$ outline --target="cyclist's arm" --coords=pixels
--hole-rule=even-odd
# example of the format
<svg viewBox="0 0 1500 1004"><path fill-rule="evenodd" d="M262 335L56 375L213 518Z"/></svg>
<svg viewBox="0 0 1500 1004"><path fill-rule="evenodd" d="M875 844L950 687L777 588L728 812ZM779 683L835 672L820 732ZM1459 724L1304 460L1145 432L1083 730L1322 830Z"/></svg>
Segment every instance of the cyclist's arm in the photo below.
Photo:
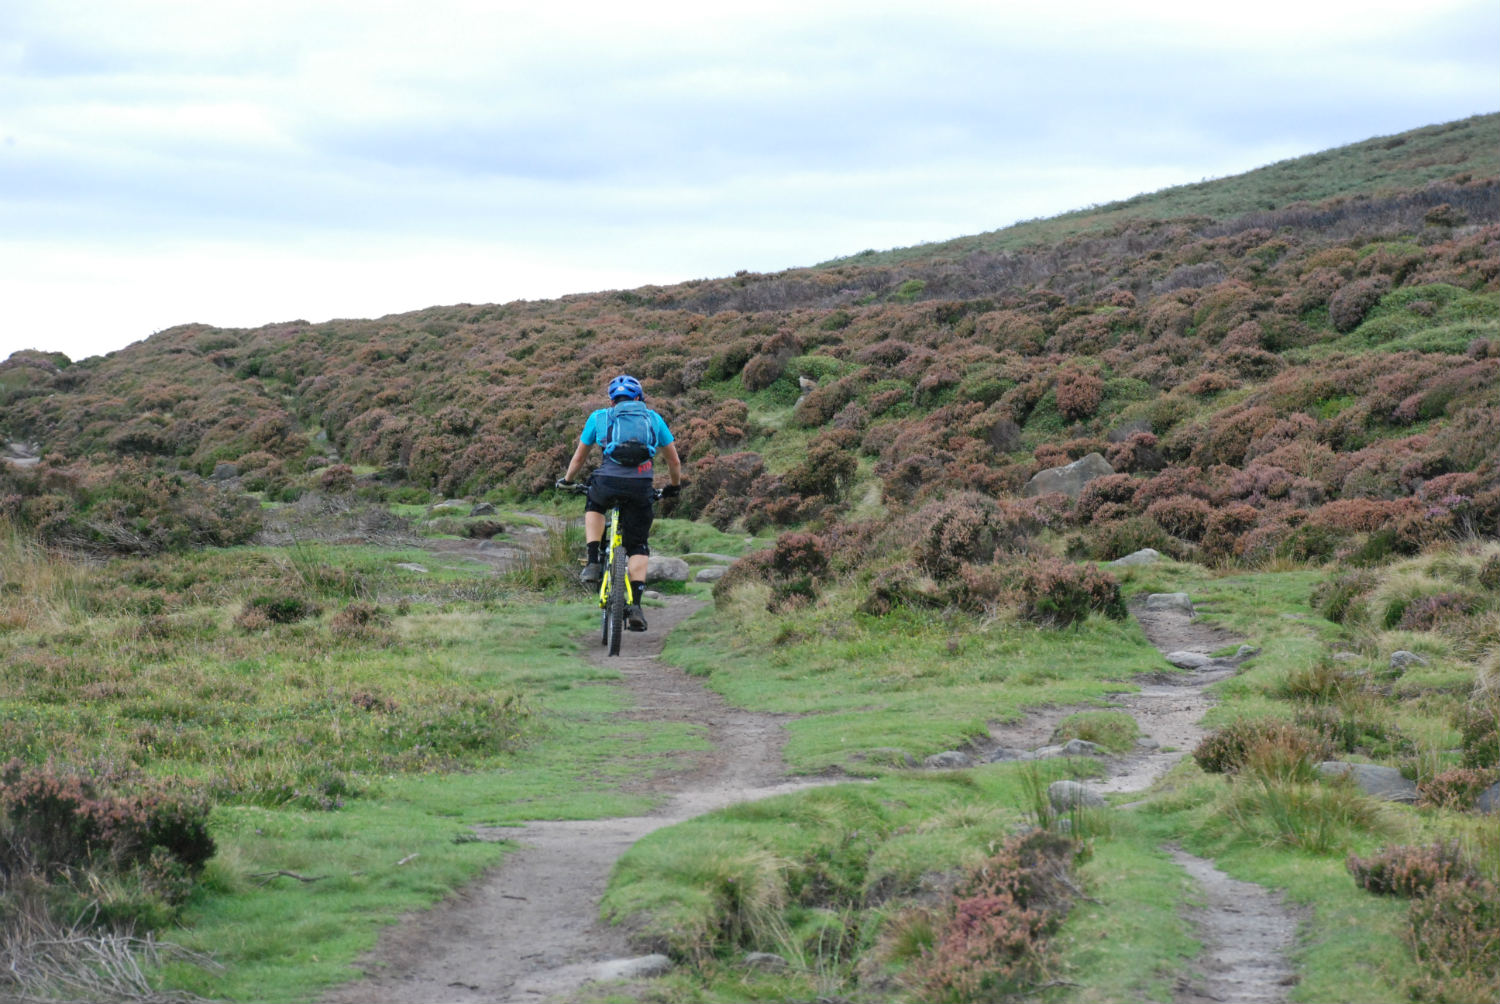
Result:
<svg viewBox="0 0 1500 1004"><path fill-rule="evenodd" d="M674 443L666 443L658 449L658 453L666 459L669 481L673 485L681 485L682 471L680 458Z"/></svg>
<svg viewBox="0 0 1500 1004"><path fill-rule="evenodd" d="M569 481L575 481L582 472L587 462L592 444L580 441L570 461L564 480Z"/></svg>

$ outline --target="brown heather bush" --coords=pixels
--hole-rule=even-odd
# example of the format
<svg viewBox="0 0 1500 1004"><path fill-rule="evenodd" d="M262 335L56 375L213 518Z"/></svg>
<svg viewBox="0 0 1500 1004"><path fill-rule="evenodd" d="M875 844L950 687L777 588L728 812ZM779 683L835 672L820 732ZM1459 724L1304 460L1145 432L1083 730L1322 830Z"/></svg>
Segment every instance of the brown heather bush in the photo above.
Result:
<svg viewBox="0 0 1500 1004"><path fill-rule="evenodd" d="M1308 763L1316 763L1330 758L1333 752L1330 741L1318 731L1281 720L1280 719L1241 719L1214 730L1199 742L1191 754L1200 768L1209 773L1235 773L1244 768L1257 748L1270 747L1285 751L1297 750Z"/></svg>
<svg viewBox="0 0 1500 1004"><path fill-rule="evenodd" d="M1360 887L1374 894L1414 898L1428 895L1440 882L1469 880L1478 877L1472 865L1464 855L1458 841L1446 841L1424 846L1390 846L1364 859L1352 854L1346 861L1346 868Z"/></svg>
<svg viewBox="0 0 1500 1004"><path fill-rule="evenodd" d="M1041 829L1009 838L994 855L970 873L956 891L952 905L937 927L933 944L903 973L903 981L921 990L926 1000L959 1002L1006 999L1034 988L1045 966L1048 938L1059 928L1071 905L1077 890L1070 873L1079 846L1070 839Z"/></svg>
<svg viewBox="0 0 1500 1004"><path fill-rule="evenodd" d="M1018 587L1022 600L1022 615L1027 619L1046 626L1063 627L1074 625L1094 611L1113 619L1122 620L1128 615L1117 581L1111 575L1092 565L1077 565L1054 558L1032 559L1022 570Z"/></svg>
<svg viewBox="0 0 1500 1004"><path fill-rule="evenodd" d="M912 518L915 561L922 570L940 582L956 579L965 564L989 564L1003 554L1022 553L1040 526L1025 510L973 492L964 492L924 506Z"/></svg>
<svg viewBox="0 0 1500 1004"><path fill-rule="evenodd" d="M1191 495L1182 494L1160 499L1147 506L1145 514L1170 534L1181 539L1194 542L1201 541L1211 512L1210 504L1202 499Z"/></svg>
<svg viewBox="0 0 1500 1004"><path fill-rule="evenodd" d="M1368 313L1391 288L1391 280L1383 276L1374 276L1353 281L1339 288L1329 299L1329 317L1334 329L1342 334L1352 331L1364 320Z"/></svg>
<svg viewBox="0 0 1500 1004"><path fill-rule="evenodd" d="M1105 453L1105 458L1118 473L1139 473L1157 471L1163 468L1164 460L1157 447L1157 437L1150 432L1139 431L1131 433L1124 441L1110 444Z"/></svg>
<svg viewBox="0 0 1500 1004"><path fill-rule="evenodd" d="M1441 772L1431 778L1418 784L1420 803L1425 806L1464 811L1471 809L1481 794L1500 780L1500 767L1481 769L1460 767Z"/></svg>
<svg viewBox="0 0 1500 1004"><path fill-rule="evenodd" d="M1085 485L1079 495L1075 510L1075 518L1081 525L1093 521L1099 517L1101 508L1109 504L1117 505L1114 518L1121 518L1126 515L1132 515L1139 511L1133 502L1140 482L1127 474L1113 474L1093 479Z"/></svg>

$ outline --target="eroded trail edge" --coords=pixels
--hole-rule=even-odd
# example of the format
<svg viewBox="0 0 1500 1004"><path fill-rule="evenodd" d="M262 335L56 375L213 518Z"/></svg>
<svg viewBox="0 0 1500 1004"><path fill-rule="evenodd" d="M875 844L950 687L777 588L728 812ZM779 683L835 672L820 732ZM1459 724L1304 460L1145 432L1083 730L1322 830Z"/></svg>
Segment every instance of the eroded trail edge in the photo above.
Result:
<svg viewBox="0 0 1500 1004"><path fill-rule="evenodd" d="M587 657L619 670L636 706L629 715L648 721L683 721L706 726L711 749L686 758L685 770L641 783L655 794L670 796L659 811L648 816L581 821L534 822L523 828L479 828L483 839L515 841L520 847L494 869L435 908L408 918L382 934L377 949L358 963L366 975L325 995L326 1004L420 1004L531 1001L570 995L588 983L613 976L612 961L632 954L626 933L598 921L598 906L614 863L635 842L652 831L719 808L809 786L810 781L788 781L782 756L785 717L734 710L697 680L660 660L665 634L702 605L688 598L670 597L664 608L650 608L651 631L627 637L621 657L610 658L592 646Z"/></svg>

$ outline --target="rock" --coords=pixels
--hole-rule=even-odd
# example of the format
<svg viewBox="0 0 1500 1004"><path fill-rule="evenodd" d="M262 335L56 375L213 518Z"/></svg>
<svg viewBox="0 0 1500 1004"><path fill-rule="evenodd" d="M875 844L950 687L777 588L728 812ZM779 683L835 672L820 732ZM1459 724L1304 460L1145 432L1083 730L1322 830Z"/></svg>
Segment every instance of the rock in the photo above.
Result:
<svg viewBox="0 0 1500 1004"><path fill-rule="evenodd" d="M646 589L642 591L641 598L645 600L662 600L664 595L655 590Z"/></svg>
<svg viewBox="0 0 1500 1004"><path fill-rule="evenodd" d="M651 978L666 975L673 967L673 962L666 956L659 953L635 958L613 960L599 964L596 970L597 977L602 980Z"/></svg>
<svg viewBox="0 0 1500 1004"><path fill-rule="evenodd" d="M972 760L967 754L957 751L946 751L926 757L923 762L924 767L935 769L960 769L972 766Z"/></svg>
<svg viewBox="0 0 1500 1004"><path fill-rule="evenodd" d="M766 952L749 952L744 958L744 964L747 968L774 971L787 969L789 965L788 961L780 955Z"/></svg>
<svg viewBox="0 0 1500 1004"><path fill-rule="evenodd" d="M1391 654L1389 661L1390 668L1394 669L1403 670L1413 665L1428 666L1430 661L1419 654L1404 650L1398 650Z"/></svg>
<svg viewBox="0 0 1500 1004"><path fill-rule="evenodd" d="M1160 743L1154 739L1148 736L1140 736L1135 741L1136 748L1146 750L1155 750L1160 749Z"/></svg>
<svg viewBox="0 0 1500 1004"><path fill-rule="evenodd" d="M1349 777L1365 794L1387 801L1406 803L1416 803L1418 796L1416 782L1402 776L1396 768L1367 764L1354 764L1338 761L1323 761L1318 766L1318 770L1328 777Z"/></svg>
<svg viewBox="0 0 1500 1004"><path fill-rule="evenodd" d="M1036 753L1032 751L1011 747L1000 747L988 753L987 762L991 763L1011 761L1025 761L1038 759Z"/></svg>
<svg viewBox="0 0 1500 1004"><path fill-rule="evenodd" d="M1150 547L1141 549L1109 562L1109 566L1125 567L1151 564L1161 560L1162 554L1156 550Z"/></svg>
<svg viewBox="0 0 1500 1004"><path fill-rule="evenodd" d="M1475 803L1475 810L1485 814L1493 814L1500 813L1500 781L1491 786L1478 796Z"/></svg>
<svg viewBox="0 0 1500 1004"><path fill-rule="evenodd" d="M798 381L799 390L804 394L817 389L818 385L817 381L804 376L799 376Z"/></svg>
<svg viewBox="0 0 1500 1004"><path fill-rule="evenodd" d="M1029 497L1060 492L1074 499L1078 497L1084 485L1097 478L1116 473L1108 462L1100 453L1092 453L1067 465L1041 471L1032 477L1023 488L1023 497Z"/></svg>
<svg viewBox="0 0 1500 1004"><path fill-rule="evenodd" d="M1336 662L1357 662L1362 660L1362 657L1357 653L1346 651L1334 652L1330 659Z"/></svg>
<svg viewBox="0 0 1500 1004"><path fill-rule="evenodd" d="M1170 664L1183 669L1198 669L1213 663L1214 659L1206 654L1183 650L1185 651L1175 651L1164 656L1165 660Z"/></svg>
<svg viewBox="0 0 1500 1004"><path fill-rule="evenodd" d="M1146 609L1151 610L1179 611L1193 617L1195 612L1188 594L1184 592L1176 593L1160 593L1148 595L1146 602Z"/></svg>
<svg viewBox="0 0 1500 1004"><path fill-rule="evenodd" d="M687 582L691 574L691 569L687 562L680 558L653 555L649 557L646 579L647 583L664 581Z"/></svg>
<svg viewBox="0 0 1500 1004"><path fill-rule="evenodd" d="M429 571L425 566L415 563L404 562L402 563L397 563L395 567L421 574L425 574Z"/></svg>
<svg viewBox="0 0 1500 1004"><path fill-rule="evenodd" d="M694 581L699 582L713 582L719 580L728 570L726 566L710 566L698 570L694 576Z"/></svg>
<svg viewBox="0 0 1500 1004"><path fill-rule="evenodd" d="M1241 645L1233 658L1237 661L1246 660L1260 653L1260 648L1247 645Z"/></svg>
<svg viewBox="0 0 1500 1004"><path fill-rule="evenodd" d="M1033 752L1032 759L1043 759L1061 756L1065 755L1065 750L1063 745L1052 744L1039 747Z"/></svg>
<svg viewBox="0 0 1500 1004"><path fill-rule="evenodd" d="M431 516L450 516L466 514L470 507L469 503L462 500L446 500L430 505L426 513Z"/></svg>
<svg viewBox="0 0 1500 1004"><path fill-rule="evenodd" d="M1077 738L1067 740L1063 747L1064 754L1070 756L1103 756L1109 752L1103 747L1095 743Z"/></svg>
<svg viewBox="0 0 1500 1004"><path fill-rule="evenodd" d="M472 507L469 512L470 517L478 516L493 515L497 513L497 508L492 503L486 502L479 502Z"/></svg>
<svg viewBox="0 0 1500 1004"><path fill-rule="evenodd" d="M220 482L229 480L239 476L239 469L236 464L224 462L216 463L209 480Z"/></svg>
<svg viewBox="0 0 1500 1004"><path fill-rule="evenodd" d="M1068 780L1060 780L1049 784L1047 791L1049 801L1055 811L1064 812L1076 807L1103 807L1106 803L1102 797L1079 782Z"/></svg>

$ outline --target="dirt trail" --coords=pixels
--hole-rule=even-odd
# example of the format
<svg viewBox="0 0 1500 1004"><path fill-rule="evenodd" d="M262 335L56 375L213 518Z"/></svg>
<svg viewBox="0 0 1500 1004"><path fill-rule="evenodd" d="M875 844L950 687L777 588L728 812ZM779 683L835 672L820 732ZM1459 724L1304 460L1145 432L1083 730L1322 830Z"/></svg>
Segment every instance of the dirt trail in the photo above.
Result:
<svg viewBox="0 0 1500 1004"><path fill-rule="evenodd" d="M722 807L808 786L811 782L788 782L781 753L785 738L782 717L734 710L695 679L659 661L664 636L699 605L695 601L673 596L664 608L647 608L652 630L643 635L627 635L621 657L611 659L594 647L589 657L621 671L637 708L631 713L645 720L694 722L707 726L712 749L688 758L683 771L642 783L643 788L672 797L659 812L644 817L533 823L523 828L480 829L483 839L515 841L520 847L491 872L438 907L412 917L386 931L374 952L359 963L366 975L325 995L325 1004L457 1004L543 1000L571 995L591 981L607 977L603 964L632 955L625 933L598 922L598 905L614 862L637 840L656 829Z"/></svg>

